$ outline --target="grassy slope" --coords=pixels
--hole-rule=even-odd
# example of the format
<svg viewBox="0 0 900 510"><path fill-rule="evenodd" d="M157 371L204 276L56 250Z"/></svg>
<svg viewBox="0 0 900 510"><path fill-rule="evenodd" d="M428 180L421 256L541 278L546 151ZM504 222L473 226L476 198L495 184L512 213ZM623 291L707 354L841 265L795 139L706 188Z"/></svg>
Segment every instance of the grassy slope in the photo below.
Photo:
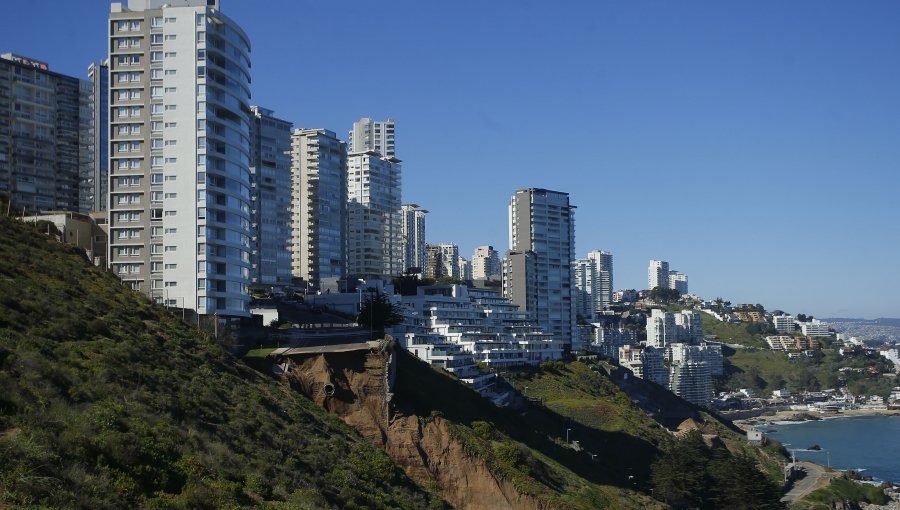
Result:
<svg viewBox="0 0 900 510"><path fill-rule="evenodd" d="M611 477L633 475L640 487L649 475L648 466L659 457L661 448L671 439L671 434L645 413L609 379L601 365L592 366L578 362L565 364L549 362L538 369L524 371L509 379L521 391L527 386L529 395L543 400L544 405L571 421L568 426L573 429L572 438L580 440L587 450L604 454L604 471ZM667 427L674 428L684 418L693 418L703 422L702 433L718 435L730 451L745 453L756 459L763 470L774 480L782 480L777 453L761 451L751 446L740 432L680 399L655 384L632 379L629 391L641 394L642 407L651 409L666 408L656 414ZM624 435L630 439L612 444L598 442L594 430Z"/></svg>
<svg viewBox="0 0 900 510"><path fill-rule="evenodd" d="M583 431L581 439L591 438L590 445L601 455L595 462L584 452L579 453L564 445L566 418L548 409L532 406L524 414L496 406L460 384L454 378L415 359L407 353L401 351L394 401L406 411L423 417L440 416L452 422L453 433L463 442L468 452L487 461L495 475L511 480L522 493L534 495L557 508L653 508L658 504L647 496L633 491L634 485L627 478L627 474L615 469L623 460L617 452L654 451L654 445L618 430L610 431L599 430ZM649 426L635 414L633 421ZM646 471L648 465L639 468Z"/></svg>
<svg viewBox="0 0 900 510"><path fill-rule="evenodd" d="M871 485L854 482L845 478L836 478L828 486L811 493L801 500L791 504L790 510L829 510L834 508L834 503L842 503L847 501L872 503L878 505L883 505L887 502L882 488Z"/></svg>
<svg viewBox="0 0 900 510"><path fill-rule="evenodd" d="M58 244L26 227L2 218L0 226L0 382L0 507L31 506L97 508L210 508L233 507L294 508L421 508L444 505L412 483L383 453L370 447L352 430L308 401L236 361L201 332L186 326L138 294L125 289L116 278L89 265L74 249Z"/></svg>
<svg viewBox="0 0 900 510"><path fill-rule="evenodd" d="M838 387L839 367L863 368L884 365L883 361L863 358L842 360L834 348L824 348L818 356L812 359L804 357L797 360L789 360L785 352L770 351L762 336L748 333L744 325L723 323L704 313L702 317L704 333L717 335L720 342L747 345L751 349L732 349L725 346L726 378L720 385L720 390L744 388L752 388L765 395L776 389L788 389L794 392ZM840 376L846 378L850 388L854 393L887 395L896 382L879 374L874 375L850 373Z"/></svg>

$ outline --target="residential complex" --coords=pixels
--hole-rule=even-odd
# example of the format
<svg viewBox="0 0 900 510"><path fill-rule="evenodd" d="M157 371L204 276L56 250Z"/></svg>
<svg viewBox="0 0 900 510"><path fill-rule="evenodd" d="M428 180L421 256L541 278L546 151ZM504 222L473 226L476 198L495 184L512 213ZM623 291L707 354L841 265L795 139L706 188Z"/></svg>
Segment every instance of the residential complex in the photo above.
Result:
<svg viewBox="0 0 900 510"><path fill-rule="evenodd" d="M462 285L436 285L419 287L416 296L401 296L401 302L413 317L419 317L423 320L417 326L409 322L395 329L399 336L415 337L419 335L439 335L443 341L460 346L477 360L492 368L502 368L526 364L538 364L543 361L561 358L562 351L557 342L528 319L528 314L494 290L467 287ZM415 340L407 340L408 344L422 343Z"/></svg>
<svg viewBox="0 0 900 510"><path fill-rule="evenodd" d="M0 191L9 195L13 207L19 212L36 213L44 211L79 211L80 161L82 111L90 94L90 85L76 78L53 72L46 63L9 53L0 54Z"/></svg>
<svg viewBox="0 0 900 510"><path fill-rule="evenodd" d="M291 269L292 276L305 280L308 290L338 289L338 281L345 276L348 228L346 167L347 163L347 148L345 143L339 140L334 132L324 129L296 129L291 138L292 167L291 172L292 206Z"/></svg>
<svg viewBox="0 0 900 510"><path fill-rule="evenodd" d="M566 349L570 349L575 335L576 314L571 263L574 259L574 207L569 202L569 194L537 188L529 188L516 191L509 204L509 239L510 251L506 258L525 256L533 259L528 263L510 262L504 272L504 294L530 314L539 325Z"/></svg>
<svg viewBox="0 0 900 510"><path fill-rule="evenodd" d="M795 317L788 315L778 315L771 317L775 328L779 333L792 333L795 329Z"/></svg>
<svg viewBox="0 0 900 510"><path fill-rule="evenodd" d="M689 310L673 313L658 309L653 309L646 322L647 338L647 345L663 348L672 343L680 342L697 344L703 340L702 321L699 313Z"/></svg>
<svg viewBox="0 0 900 510"><path fill-rule="evenodd" d="M251 110L250 138L252 238L252 260L251 282L259 286L284 286L291 284L291 139L292 123L276 118L273 111L252 105Z"/></svg>

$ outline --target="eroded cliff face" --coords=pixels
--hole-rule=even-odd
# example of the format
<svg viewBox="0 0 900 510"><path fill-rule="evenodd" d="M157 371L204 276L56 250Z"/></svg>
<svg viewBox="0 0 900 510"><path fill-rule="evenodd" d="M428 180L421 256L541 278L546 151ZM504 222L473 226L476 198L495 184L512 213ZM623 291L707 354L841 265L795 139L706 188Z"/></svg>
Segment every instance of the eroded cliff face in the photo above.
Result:
<svg viewBox="0 0 900 510"><path fill-rule="evenodd" d="M394 401L389 385L391 346L384 345L380 349L338 353L324 353L292 358L286 364L285 378L293 388L304 393L325 409L337 415L360 432L371 444L383 448L396 463L413 479L420 483L436 482L445 500L457 508L467 510L523 509L546 509L550 506L534 497L519 494L511 482L497 479L483 460L467 455L461 442L453 437L449 423L441 417L424 419L404 411L403 403Z"/></svg>

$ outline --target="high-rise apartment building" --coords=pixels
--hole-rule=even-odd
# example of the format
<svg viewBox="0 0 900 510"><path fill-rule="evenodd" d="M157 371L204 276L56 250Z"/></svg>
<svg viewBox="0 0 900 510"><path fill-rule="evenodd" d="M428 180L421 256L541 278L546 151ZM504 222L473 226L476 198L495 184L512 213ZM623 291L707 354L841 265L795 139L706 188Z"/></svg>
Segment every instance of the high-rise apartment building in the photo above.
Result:
<svg viewBox="0 0 900 510"><path fill-rule="evenodd" d="M416 204L406 204L401 206L402 236L403 234L403 258L402 267L404 271L414 268L418 268L421 273L425 265L425 216L429 211L422 209Z"/></svg>
<svg viewBox="0 0 900 510"><path fill-rule="evenodd" d="M613 276L613 256L611 252L599 250L588 252L588 259L592 261L596 268L598 280L597 285L594 286L595 295L594 297L596 310L606 309L612 304L613 288L614 281Z"/></svg>
<svg viewBox="0 0 900 510"><path fill-rule="evenodd" d="M85 214L96 211L105 211L108 207L109 175L108 171L109 153L109 73L108 60L90 64L87 72L88 80L83 82L86 86L87 100L83 106L83 127L81 135L81 169L79 199L79 211Z"/></svg>
<svg viewBox="0 0 900 510"><path fill-rule="evenodd" d="M665 288L669 288L669 263L665 261L655 260L650 260L648 268L648 289L651 290L657 287Z"/></svg>
<svg viewBox="0 0 900 510"><path fill-rule="evenodd" d="M334 132L324 129L297 129L292 136L292 238L291 251L293 276L302 278L315 290L331 289L338 290L338 281L345 276L347 248L347 148L345 143L337 138Z"/></svg>
<svg viewBox="0 0 900 510"><path fill-rule="evenodd" d="M50 71L46 63L9 53L0 55L0 191L9 194L13 208L20 212L36 213L42 211L79 211L79 177L80 155L81 113L87 90L79 79Z"/></svg>
<svg viewBox="0 0 900 510"><path fill-rule="evenodd" d="M491 246L477 246L472 258L472 278L478 280L494 280L499 281L502 277L502 268L499 253Z"/></svg>
<svg viewBox="0 0 900 510"><path fill-rule="evenodd" d="M518 264L512 259L504 272L504 291L511 291L506 296L532 315L532 319L566 349L570 349L575 336L576 316L573 287L572 264L574 257L574 206L570 205L568 193L535 188L517 190L509 204L509 230L510 252L506 258L516 257L525 252L532 252L532 264ZM533 275L528 274L529 268L533 271Z"/></svg>
<svg viewBox="0 0 900 510"><path fill-rule="evenodd" d="M373 151L378 153L385 158L391 158L395 157L395 120L390 118L385 121L374 121L370 118L362 118L354 123L352 128L349 133L349 152L354 153Z"/></svg>
<svg viewBox="0 0 900 510"><path fill-rule="evenodd" d="M388 279L402 273L403 245L402 239L401 202L401 160L391 157L384 157L374 151L353 153L348 155L348 233L347 274L354 278Z"/></svg>
<svg viewBox="0 0 900 510"><path fill-rule="evenodd" d="M276 118L273 111L256 106L251 106L250 143L252 238L252 262L251 281L256 286L282 286L291 284L291 139L292 123Z"/></svg>
<svg viewBox="0 0 900 510"><path fill-rule="evenodd" d="M574 261L573 266L574 289L577 314L586 319L592 319L601 311L610 306L612 302L612 254L608 252L595 250L588 253L587 258Z"/></svg>
<svg viewBox="0 0 900 510"><path fill-rule="evenodd" d="M704 361L687 360L679 362L673 362L670 371L669 389L681 398L698 406L707 406L713 397L713 390L710 369L709 365Z"/></svg>
<svg viewBox="0 0 900 510"><path fill-rule="evenodd" d="M459 279L464 282L473 280L472 262L462 256L458 256L458 269Z"/></svg>
<svg viewBox="0 0 900 510"><path fill-rule="evenodd" d="M219 0L129 0L128 4L112 3L109 18L110 183L109 198L110 264L125 283L166 304L195 310L201 315L249 316L249 291L251 263L250 92L250 41L240 26L221 12Z"/></svg>
<svg viewBox="0 0 900 510"><path fill-rule="evenodd" d="M430 279L447 278L453 278L458 279L462 278L460 271L460 257L458 251L458 246L454 244L440 244L434 245L426 244L426 262L423 271L423 276Z"/></svg>
<svg viewBox="0 0 900 510"><path fill-rule="evenodd" d="M684 310L674 313L659 309L652 309L646 323L647 339L646 344L659 348L663 348L673 343L700 344L703 340L703 334L702 321L699 313L692 310Z"/></svg>
<svg viewBox="0 0 900 510"><path fill-rule="evenodd" d="M683 295L688 294L688 277L683 273L676 271L669 271L668 280L669 284L668 288L677 290L679 294Z"/></svg>

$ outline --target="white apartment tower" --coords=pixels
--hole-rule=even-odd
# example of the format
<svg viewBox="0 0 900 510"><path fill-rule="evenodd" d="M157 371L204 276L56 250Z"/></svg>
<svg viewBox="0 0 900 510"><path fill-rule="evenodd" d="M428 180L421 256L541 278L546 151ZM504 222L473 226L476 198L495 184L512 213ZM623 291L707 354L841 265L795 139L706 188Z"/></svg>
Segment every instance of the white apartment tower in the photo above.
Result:
<svg viewBox="0 0 900 510"><path fill-rule="evenodd" d="M669 288L669 263L665 261L655 260L650 260L648 268L648 289L651 290L657 287Z"/></svg>
<svg viewBox="0 0 900 510"><path fill-rule="evenodd" d="M349 133L349 152L354 153L373 151L378 153L385 158L391 158L395 157L395 120L390 118L385 121L374 121L370 118L365 117L354 123L352 128Z"/></svg>
<svg viewBox="0 0 900 510"><path fill-rule="evenodd" d="M402 273L403 245L402 239L401 202L401 160L391 157L384 157L374 151L349 153L347 174L348 184L348 231L347 274L354 278L388 279Z"/></svg>
<svg viewBox="0 0 900 510"><path fill-rule="evenodd" d="M252 238L252 263L251 280L255 286L282 286L291 284L291 137L292 123L276 118L273 111L253 105L250 135L251 156Z"/></svg>
<svg viewBox="0 0 900 510"><path fill-rule="evenodd" d="M293 208L292 213L291 267L293 276L303 278L313 290L331 289L338 290L338 281L345 276L346 266L347 219L347 181L346 177L347 151L346 144L338 139L333 131L322 129L297 129L292 136L292 170L291 183Z"/></svg>
<svg viewBox="0 0 900 510"><path fill-rule="evenodd" d="M573 265L575 297L577 313L586 319L595 318L598 312L610 306L612 302L612 253L596 250L588 253L587 258L574 261Z"/></svg>
<svg viewBox="0 0 900 510"><path fill-rule="evenodd" d="M688 294L688 277L686 274L676 271L669 271L668 280L669 284L669 288L677 290L679 294L684 295Z"/></svg>
<svg viewBox="0 0 900 510"><path fill-rule="evenodd" d="M597 310L608 308L612 302L614 280L613 279L613 256L611 252L600 250L596 250L588 253L588 259L592 261L596 267L599 284L594 287L595 293L595 305Z"/></svg>
<svg viewBox="0 0 900 510"><path fill-rule="evenodd" d="M575 300L573 288L572 262L574 258L574 206L570 205L568 193L535 188L517 190L509 203L509 234L510 250L508 258L529 252L533 254L532 263L507 265L504 274L504 292L511 292L507 297L531 314L537 324L565 349L570 349L575 338L576 321ZM524 291L525 295L517 295L513 289ZM534 273L533 277L527 274L529 266Z"/></svg>
<svg viewBox="0 0 900 510"><path fill-rule="evenodd" d="M473 275L472 264L469 260L462 256L458 256L458 269L459 279L465 282L473 280Z"/></svg>
<svg viewBox="0 0 900 510"><path fill-rule="evenodd" d="M425 216L429 211L422 209L416 204L406 204L401 206L401 213L403 244L404 249L403 256L402 268L405 272L411 268L419 268L420 273L425 265Z"/></svg>
<svg viewBox="0 0 900 510"><path fill-rule="evenodd" d="M249 316L249 292L251 263L250 94L250 42L239 25L219 11L219 0L129 0L128 4L112 3L109 21L110 124L109 257L112 267L125 283L166 304L195 310L200 314L222 316Z"/></svg>
<svg viewBox="0 0 900 510"><path fill-rule="evenodd" d="M499 281L502 277L502 268L499 253L491 246L477 246L472 259L472 278L476 280L495 280Z"/></svg>

